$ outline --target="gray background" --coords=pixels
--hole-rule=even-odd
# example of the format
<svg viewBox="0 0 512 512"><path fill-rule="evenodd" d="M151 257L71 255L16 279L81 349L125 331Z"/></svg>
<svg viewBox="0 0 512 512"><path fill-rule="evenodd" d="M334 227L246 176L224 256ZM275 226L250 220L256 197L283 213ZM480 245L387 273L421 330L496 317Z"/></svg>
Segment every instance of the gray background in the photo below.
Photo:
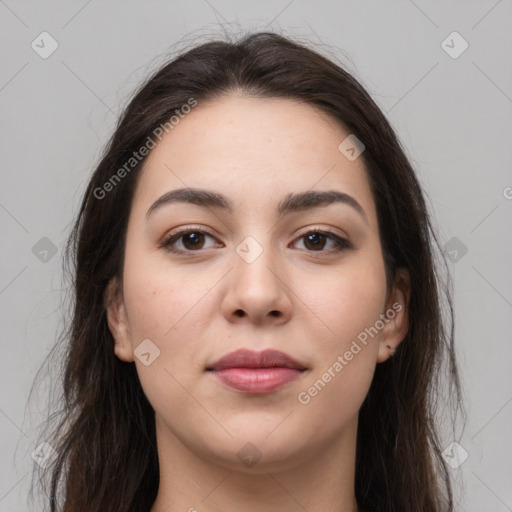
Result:
<svg viewBox="0 0 512 512"><path fill-rule="evenodd" d="M0 283L0 313L2 318L0 409L0 512L29 510L26 499L33 463L30 455L36 444L37 407L26 408L31 384L61 325L60 304L63 300L61 266L63 244L87 180L128 96L144 77L166 58L167 52L185 37L188 45L202 37L222 33L222 27L234 34L266 28L326 45L325 52L334 54L365 86L396 129L425 188L443 242L456 258L450 263L455 285L456 336L469 416L460 444L470 455L458 469L452 470L461 511L512 512L512 450L510 440L512 420L512 349L510 334L512 327L511 219L512 209L511 137L512 133L512 2L508 0L470 1L323 1L286 0L236 2L232 0L152 1L56 1L37 2L0 0L0 32L1 36L0 105L2 111L0 217L2 240ZM44 60L30 45L45 30L59 43L56 51ZM455 30L468 42L469 48L455 59L444 50L459 53L463 41L446 37ZM36 402L42 412L45 404L42 398Z"/></svg>

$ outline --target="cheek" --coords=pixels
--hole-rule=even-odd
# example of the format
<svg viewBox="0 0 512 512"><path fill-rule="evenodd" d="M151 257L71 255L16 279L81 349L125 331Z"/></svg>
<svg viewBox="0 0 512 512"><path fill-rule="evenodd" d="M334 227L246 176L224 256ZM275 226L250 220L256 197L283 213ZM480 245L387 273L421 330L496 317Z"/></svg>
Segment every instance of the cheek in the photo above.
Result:
<svg viewBox="0 0 512 512"><path fill-rule="evenodd" d="M155 362L172 372L180 369L180 373L189 374L193 372L183 372L183 368L193 369L202 363L200 350L206 330L206 325L210 320L212 308L213 293L209 293L218 279L216 271L195 280L191 278L191 271L180 271L179 267L171 268L149 258L138 258L133 255L125 261L125 277L124 282L125 296L132 346L134 350L143 339L150 339L158 348L161 354Z"/></svg>
<svg viewBox="0 0 512 512"><path fill-rule="evenodd" d="M313 335L316 348L314 368L297 397L300 407L307 411L307 421L312 430L329 428L334 433L357 413L367 395L375 370L379 346L380 330L375 328L385 301L385 282L378 267L367 267L359 270L353 267L351 272L341 273L334 278L323 281L323 293L314 292L306 293L306 286L301 296L315 314L312 318L321 318L320 327ZM327 427L324 423L326 410L330 411L331 424Z"/></svg>
<svg viewBox="0 0 512 512"><path fill-rule="evenodd" d="M310 312L310 317L317 319L316 323L320 326L321 337L329 340L329 344L341 350L362 332L374 325L383 311L386 297L386 288L384 268L378 261L364 261L361 257L360 261L352 260L333 272L318 273L313 279L303 279L297 280L296 285L298 290L297 294L301 299L300 307Z"/></svg>
<svg viewBox="0 0 512 512"><path fill-rule="evenodd" d="M142 340L150 339L158 356L147 366L136 356L134 360L141 385L147 398L157 413L164 417L171 411L180 410L190 406L190 397L186 390L194 386L194 379L203 368L204 330L200 322L204 322L206 302L200 300L208 290L182 279L179 274L160 271L154 266L150 270L139 267L132 273L127 265L125 276L125 297L128 314L132 346L137 355L137 348Z"/></svg>
<svg viewBox="0 0 512 512"><path fill-rule="evenodd" d="M305 310L311 320L311 325L319 325L318 330L310 331L317 347L314 369L302 390L298 400L311 414L312 428L322 428L315 418L324 416L326 408L333 411L333 427L344 423L358 411L370 387L376 365L381 329L375 328L384 307L386 293L384 267L377 261L361 261L340 268L335 275L318 275L315 283L319 286L311 287L302 285L299 295L308 306Z"/></svg>
<svg viewBox="0 0 512 512"><path fill-rule="evenodd" d="M160 258L151 256L147 251L132 249L126 256L124 271L124 289L131 331L135 334L152 335L159 339L171 334L180 323L187 320L204 293L204 287L190 279L190 273L184 272L177 266L173 268ZM142 329L148 332L141 333Z"/></svg>
<svg viewBox="0 0 512 512"><path fill-rule="evenodd" d="M312 376L299 391L297 395L297 406L304 419L304 428L312 432L331 432L334 436L357 415L366 396L372 381L375 365L365 361L364 355L360 360L361 354L354 356L353 360L345 364L337 361L340 366L336 367L335 359L321 371Z"/></svg>

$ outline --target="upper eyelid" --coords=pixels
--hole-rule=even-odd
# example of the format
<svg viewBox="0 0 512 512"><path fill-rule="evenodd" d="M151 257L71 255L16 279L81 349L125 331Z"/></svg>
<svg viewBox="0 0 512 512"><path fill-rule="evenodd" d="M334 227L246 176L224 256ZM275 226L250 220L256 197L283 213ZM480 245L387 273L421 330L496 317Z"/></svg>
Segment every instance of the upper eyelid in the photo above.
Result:
<svg viewBox="0 0 512 512"><path fill-rule="evenodd" d="M300 232L295 235L293 242L312 232L317 232L324 235L329 238L329 237L336 242L336 238L343 242L352 246L350 239L345 233L340 234L334 231L333 228L324 228L315 226L313 227L306 227L300 230ZM188 233L198 232L209 236L218 242L219 242L218 237L203 227L195 226L184 226L186 227L180 228L176 231L164 236L159 245L165 245L175 238L175 242ZM199 252L197 251L183 251L186 252Z"/></svg>
<svg viewBox="0 0 512 512"><path fill-rule="evenodd" d="M167 240L173 237L178 237L183 236L191 232L198 232L206 234L212 237L217 239L217 235L213 234L208 230L203 227L196 226L186 226L182 228L178 228L176 231L172 230L164 235L162 238L163 241Z"/></svg>
<svg viewBox="0 0 512 512"><path fill-rule="evenodd" d="M302 229L294 237L299 237L311 232L319 232L337 236L341 238L349 238L349 236L340 229L315 226L311 227L300 228ZM201 226L195 226L191 225L180 228L176 231L172 231L162 237L163 239L167 239L178 235L182 235L186 234L190 232L199 232L204 233L214 238L217 238L217 235L213 233Z"/></svg>

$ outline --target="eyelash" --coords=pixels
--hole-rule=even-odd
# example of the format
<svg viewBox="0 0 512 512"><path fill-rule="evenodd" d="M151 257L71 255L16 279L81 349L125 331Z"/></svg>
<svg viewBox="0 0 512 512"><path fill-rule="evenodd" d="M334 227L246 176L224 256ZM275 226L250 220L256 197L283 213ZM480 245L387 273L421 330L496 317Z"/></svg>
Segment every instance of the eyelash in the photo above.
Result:
<svg viewBox="0 0 512 512"><path fill-rule="evenodd" d="M160 248L162 248L172 253L182 254L199 252L203 249L193 250L183 250L174 248L173 244L187 234L196 233L207 235L214 239L215 237L206 231L201 229L187 228L171 235L165 238L158 244ZM337 246L335 249L325 250L306 250L307 252L314 253L338 253L344 250L352 248L352 244L345 239L337 235L330 231L313 228L298 237L298 240L302 239L311 234L317 234L322 235L334 241Z"/></svg>

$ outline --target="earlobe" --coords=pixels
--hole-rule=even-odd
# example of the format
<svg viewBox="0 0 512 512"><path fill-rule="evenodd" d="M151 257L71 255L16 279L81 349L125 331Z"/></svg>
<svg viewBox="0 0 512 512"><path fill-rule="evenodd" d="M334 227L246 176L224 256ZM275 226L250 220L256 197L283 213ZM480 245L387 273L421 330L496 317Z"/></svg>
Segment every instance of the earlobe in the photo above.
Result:
<svg viewBox="0 0 512 512"><path fill-rule="evenodd" d="M126 362L134 362L134 357L130 337L129 329L122 291L117 277L113 277L108 284L104 293L104 303L106 311L108 324L109 329L114 339L114 352L118 358Z"/></svg>
<svg viewBox="0 0 512 512"><path fill-rule="evenodd" d="M396 272L394 284L390 293L384 314L388 317L388 321L385 325L381 337L377 360L379 363L384 362L394 355L400 344L407 334L408 328L408 316L410 293L410 277L406 268L399 268Z"/></svg>

